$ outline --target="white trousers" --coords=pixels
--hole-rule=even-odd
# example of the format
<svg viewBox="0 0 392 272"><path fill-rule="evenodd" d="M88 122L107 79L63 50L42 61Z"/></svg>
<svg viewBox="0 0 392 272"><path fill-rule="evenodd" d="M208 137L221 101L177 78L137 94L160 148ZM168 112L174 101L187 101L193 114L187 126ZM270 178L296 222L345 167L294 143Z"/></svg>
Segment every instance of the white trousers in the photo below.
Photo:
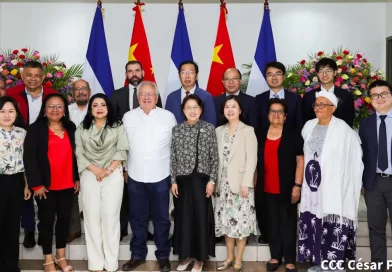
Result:
<svg viewBox="0 0 392 272"><path fill-rule="evenodd" d="M98 182L95 175L90 170L85 170L80 178L84 212L84 224L87 250L88 260L88 270L103 270L104 268L108 271L116 271L118 268L119 242L120 238L120 213L124 182L122 166L118 166L111 175L103 179L102 182Z"/></svg>

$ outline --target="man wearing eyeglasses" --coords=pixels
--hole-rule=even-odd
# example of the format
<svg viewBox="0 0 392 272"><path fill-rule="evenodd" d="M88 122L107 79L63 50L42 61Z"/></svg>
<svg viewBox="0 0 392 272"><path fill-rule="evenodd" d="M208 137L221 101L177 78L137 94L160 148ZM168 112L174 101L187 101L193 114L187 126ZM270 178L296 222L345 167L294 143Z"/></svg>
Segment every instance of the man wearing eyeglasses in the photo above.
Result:
<svg viewBox="0 0 392 272"><path fill-rule="evenodd" d="M392 219L392 166L391 162L392 154L392 85L384 80L377 80L369 85L369 94L372 105L376 112L370 116L363 119L359 128L359 134L362 144L364 168L362 179L362 192L365 198L367 209L367 214L371 254L371 262L382 263L381 269L376 271L384 271L386 267L387 257L387 250L386 246L387 242L386 236L387 214Z"/></svg>
<svg viewBox="0 0 392 272"><path fill-rule="evenodd" d="M303 113L304 123L312 119L316 118L314 111L312 106L315 101L316 97L316 92L327 91L335 94L338 99L338 106L335 112L334 111L334 116L343 120L352 128L354 120L355 115L354 100L352 93L347 90L345 90L334 85L334 79L337 74L338 67L336 63L333 59L327 58L322 58L317 62L315 69L320 82L321 82L321 86L308 92L304 94L303 99Z"/></svg>
<svg viewBox="0 0 392 272"><path fill-rule="evenodd" d="M0 78L0 97L2 97L6 95L6 85L4 80Z"/></svg>
<svg viewBox="0 0 392 272"><path fill-rule="evenodd" d="M236 95L240 98L244 112L244 123L256 129L257 125L257 116L256 109L255 98L242 92L240 89L242 81L242 76L240 72L237 68L228 68L222 76L222 82L225 89L227 93L214 97L214 101L216 114L217 126L224 125L221 119L222 111L221 107L227 95Z"/></svg>
<svg viewBox="0 0 392 272"><path fill-rule="evenodd" d="M179 89L169 94L166 101L165 108L174 114L176 118L178 124L185 122L184 114L182 113L181 106L183 99L190 94L194 94L198 96L204 103L204 111L201 119L214 125L216 125L216 116L214 103L211 94L197 86L196 83L198 77L199 69L197 64L192 60L182 62L179 66L179 76L181 83L182 87Z"/></svg>

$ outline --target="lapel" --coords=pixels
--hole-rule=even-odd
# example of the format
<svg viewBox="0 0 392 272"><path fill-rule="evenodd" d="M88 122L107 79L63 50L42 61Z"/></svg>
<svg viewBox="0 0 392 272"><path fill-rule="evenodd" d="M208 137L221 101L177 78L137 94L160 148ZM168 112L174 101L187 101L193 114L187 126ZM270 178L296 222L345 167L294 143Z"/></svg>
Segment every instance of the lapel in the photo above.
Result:
<svg viewBox="0 0 392 272"><path fill-rule="evenodd" d="M370 150L371 149L377 163L378 153L378 143L377 124L377 116L375 112L370 118L371 118L370 121L371 128L368 130L370 135L369 142L371 145L371 146L369 145Z"/></svg>
<svg viewBox="0 0 392 272"><path fill-rule="evenodd" d="M129 101L130 91L129 84L127 87L126 85L123 89L124 94L124 98L122 102L123 103L124 113L130 111L130 105Z"/></svg>
<svg viewBox="0 0 392 272"><path fill-rule="evenodd" d="M219 154L223 154L224 137L225 131L227 125L221 125L217 130L217 140L219 144L218 145L218 150ZM219 164L222 165L223 165L223 156L219 156Z"/></svg>
<svg viewBox="0 0 392 272"><path fill-rule="evenodd" d="M244 123L240 121L237 131L236 130L235 135L233 143L231 147L229 157L229 161L231 160L237 149L242 139L243 135L243 129L245 126L245 124Z"/></svg>

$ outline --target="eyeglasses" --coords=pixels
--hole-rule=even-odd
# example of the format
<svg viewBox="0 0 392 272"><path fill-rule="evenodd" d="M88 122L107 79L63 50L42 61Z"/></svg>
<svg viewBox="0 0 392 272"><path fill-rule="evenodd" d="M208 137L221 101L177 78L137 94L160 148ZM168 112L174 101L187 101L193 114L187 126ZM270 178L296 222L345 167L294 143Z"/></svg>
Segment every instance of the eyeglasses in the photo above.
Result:
<svg viewBox="0 0 392 272"><path fill-rule="evenodd" d="M143 92L138 95L144 97L146 96L149 97L157 96L156 95L155 93L147 93Z"/></svg>
<svg viewBox="0 0 392 272"><path fill-rule="evenodd" d="M80 92L84 91L88 91L90 89L87 87L83 87L79 88L73 88L74 91Z"/></svg>
<svg viewBox="0 0 392 272"><path fill-rule="evenodd" d="M274 114L283 115L284 114L284 110L276 110L272 109L268 111L270 112L269 113L273 115Z"/></svg>
<svg viewBox="0 0 392 272"><path fill-rule="evenodd" d="M278 73L272 74L274 73L269 73L265 76L270 77L280 77L284 75L283 73Z"/></svg>
<svg viewBox="0 0 392 272"><path fill-rule="evenodd" d="M195 71L191 70L181 70L180 73L182 75L187 75L187 74L191 75L195 75L196 74Z"/></svg>
<svg viewBox="0 0 392 272"><path fill-rule="evenodd" d="M51 105L47 105L46 108L52 111L52 110L56 109L60 110L64 109L64 106L59 104L53 105L55 104L49 104Z"/></svg>
<svg viewBox="0 0 392 272"><path fill-rule="evenodd" d="M223 81L226 82L237 82L241 79L239 78L223 78Z"/></svg>
<svg viewBox="0 0 392 272"><path fill-rule="evenodd" d="M326 69L328 70L319 70L318 74L323 74L321 75L326 74L331 74L335 71L331 69Z"/></svg>
<svg viewBox="0 0 392 272"><path fill-rule="evenodd" d="M323 109L327 106L336 106L332 104L318 103L313 103L312 106L314 108L320 107L318 108Z"/></svg>
<svg viewBox="0 0 392 272"><path fill-rule="evenodd" d="M370 95L371 100L375 100L379 99L379 97L383 98L387 98L389 96L390 92L382 92L384 93L377 94L377 93Z"/></svg>
<svg viewBox="0 0 392 272"><path fill-rule="evenodd" d="M193 111L191 110L195 111L201 108L199 106L195 106L191 107L187 106L189 107L185 107L185 110L188 111Z"/></svg>

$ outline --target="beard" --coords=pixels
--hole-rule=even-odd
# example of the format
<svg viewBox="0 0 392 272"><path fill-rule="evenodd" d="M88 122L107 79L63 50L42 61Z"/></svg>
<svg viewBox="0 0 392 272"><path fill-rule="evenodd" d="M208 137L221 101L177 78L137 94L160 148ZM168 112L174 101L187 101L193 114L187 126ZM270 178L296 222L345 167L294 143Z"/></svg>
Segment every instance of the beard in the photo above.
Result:
<svg viewBox="0 0 392 272"><path fill-rule="evenodd" d="M129 84L130 84L135 87L139 85L143 80L143 76L142 78L140 78L136 76L131 77L133 78L128 79Z"/></svg>
<svg viewBox="0 0 392 272"><path fill-rule="evenodd" d="M88 99L83 99L85 100L75 100L75 103L80 106L84 106L88 104Z"/></svg>

